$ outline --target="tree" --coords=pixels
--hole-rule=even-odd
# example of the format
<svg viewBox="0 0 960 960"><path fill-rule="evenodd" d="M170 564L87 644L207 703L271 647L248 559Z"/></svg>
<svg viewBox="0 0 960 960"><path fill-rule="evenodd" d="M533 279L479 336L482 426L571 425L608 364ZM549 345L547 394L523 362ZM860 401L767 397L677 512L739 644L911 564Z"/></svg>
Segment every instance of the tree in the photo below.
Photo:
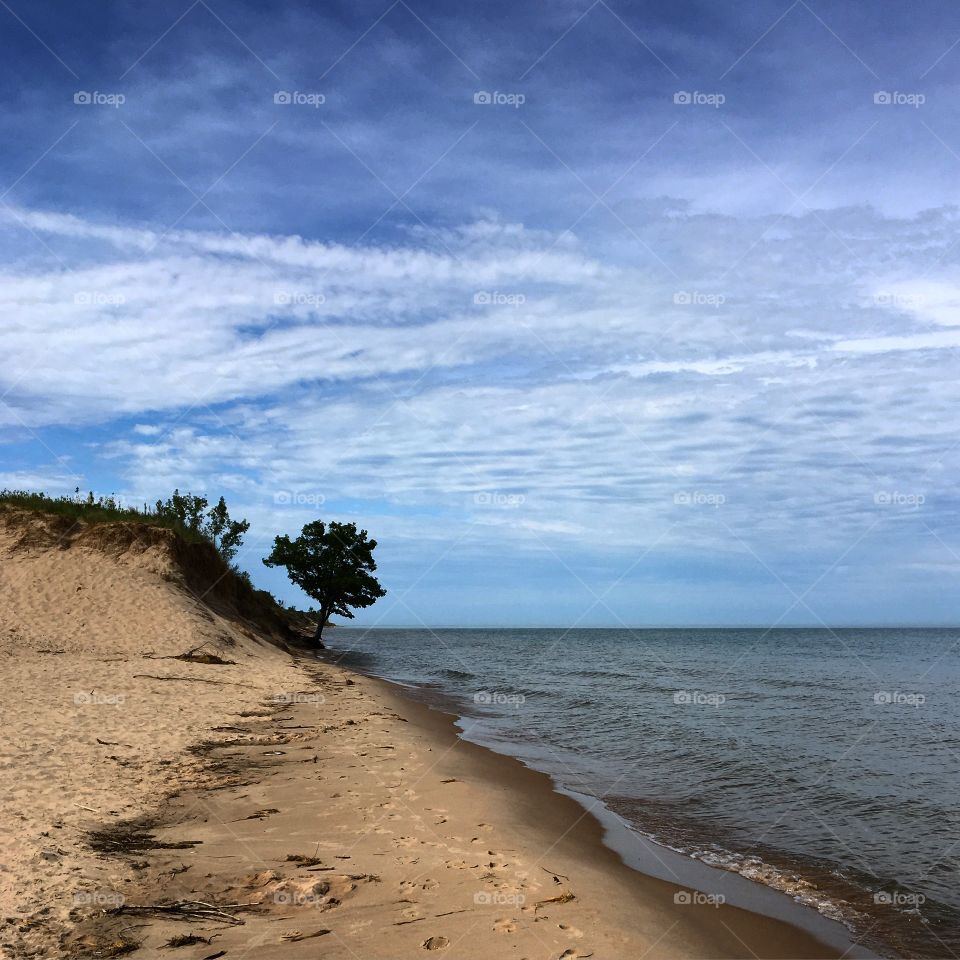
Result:
<svg viewBox="0 0 960 960"><path fill-rule="evenodd" d="M181 495L176 488L173 495L165 501L157 500L156 509L157 514L174 520L178 525L194 534L203 535L203 529L204 512L208 505L207 499L188 493Z"/></svg>
<svg viewBox="0 0 960 960"><path fill-rule="evenodd" d="M232 561L241 545L244 534L249 530L250 522L246 520L235 521L230 518L224 498L221 496L217 505L209 510L206 530L211 540L220 554L228 563Z"/></svg>
<svg viewBox="0 0 960 960"><path fill-rule="evenodd" d="M286 567L289 579L320 605L314 641L322 649L322 632L331 614L353 619L350 607L363 608L371 605L386 593L372 573L377 569L372 554L378 543L368 539L367 530L358 531L355 524L317 521L304 525L300 535L293 541L286 535L276 536L272 552L263 562L268 567Z"/></svg>
<svg viewBox="0 0 960 960"><path fill-rule="evenodd" d="M225 500L221 497L216 505L207 512L208 502L205 498L186 493L181 495L178 489L166 501L158 500L156 504L156 514L173 521L180 527L195 535L209 540L227 563L232 562L250 525L248 520L235 521L230 518Z"/></svg>

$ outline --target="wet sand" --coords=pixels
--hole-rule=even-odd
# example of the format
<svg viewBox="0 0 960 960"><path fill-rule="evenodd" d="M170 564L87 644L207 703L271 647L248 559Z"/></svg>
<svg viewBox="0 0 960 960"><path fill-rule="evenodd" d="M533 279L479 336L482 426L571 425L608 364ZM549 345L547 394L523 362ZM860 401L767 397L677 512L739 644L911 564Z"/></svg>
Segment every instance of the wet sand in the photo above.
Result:
<svg viewBox="0 0 960 960"><path fill-rule="evenodd" d="M108 857L134 873L118 890L101 889L100 900L123 894L123 910L90 918L73 940L89 949L125 939L141 943L140 955L169 955L163 945L184 934L202 938L176 955L201 957L224 950L229 957L253 950L257 957L314 956L384 958L423 956L423 950L461 957L835 957L839 952L794 926L727 905L699 902L694 891L631 870L602 840L603 827L574 800L556 793L550 780L516 761L458 739L452 718L402 696L387 683L322 663L302 662L308 680L294 696L301 702L266 705L267 715L239 720L233 744L208 751L213 780L202 789L190 788L160 805L150 829L159 842L194 844L180 849L149 849ZM240 924L209 916L186 921L132 908L186 901L218 904Z"/></svg>

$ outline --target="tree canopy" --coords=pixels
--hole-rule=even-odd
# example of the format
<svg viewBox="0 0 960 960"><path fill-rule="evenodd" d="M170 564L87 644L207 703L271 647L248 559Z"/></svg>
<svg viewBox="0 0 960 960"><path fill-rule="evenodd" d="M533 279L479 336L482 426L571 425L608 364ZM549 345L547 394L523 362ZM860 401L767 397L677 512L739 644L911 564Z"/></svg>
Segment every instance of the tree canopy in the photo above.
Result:
<svg viewBox="0 0 960 960"><path fill-rule="evenodd" d="M250 525L248 520L235 521L230 518L224 498L220 497L218 503L207 511L208 502L205 498L188 493L180 494L178 489L165 501L159 499L156 503L156 513L159 517L166 518L193 534L209 540L228 564L232 562Z"/></svg>
<svg viewBox="0 0 960 960"><path fill-rule="evenodd" d="M292 540L286 535L276 536L271 554L262 561L269 567L285 567L291 581L319 604L319 615L314 640L320 647L323 628L331 615L353 619L351 608L365 608L387 593L372 574L377 568L372 554L378 542L369 538L366 530L358 530L354 523L325 522L318 520L305 525L297 538Z"/></svg>

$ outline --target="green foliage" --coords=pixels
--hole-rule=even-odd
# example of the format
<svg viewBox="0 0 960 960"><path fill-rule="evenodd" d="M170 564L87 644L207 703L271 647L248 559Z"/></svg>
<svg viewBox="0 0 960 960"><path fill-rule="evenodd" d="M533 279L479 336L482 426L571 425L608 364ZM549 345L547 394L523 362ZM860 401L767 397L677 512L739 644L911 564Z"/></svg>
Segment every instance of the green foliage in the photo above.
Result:
<svg viewBox="0 0 960 960"><path fill-rule="evenodd" d="M90 523L131 522L148 524L173 529L190 542L198 542L203 539L198 533L194 533L179 524L171 517L159 515L145 504L141 507L124 505L112 495L108 497L94 497L93 492L81 497L78 487L73 497L67 496L51 497L41 492L0 490L0 502L35 512L51 513Z"/></svg>
<svg viewBox="0 0 960 960"><path fill-rule="evenodd" d="M178 526L211 542L225 560L230 563L237 554L245 533L249 530L250 524L247 520L234 521L230 518L224 498L220 497L218 503L207 511L208 502L205 498L186 493L181 495L178 489L165 501L156 501L156 515L170 519Z"/></svg>
<svg viewBox="0 0 960 960"><path fill-rule="evenodd" d="M223 497L207 512L207 499L187 493L181 495L177 489L166 501L158 500L154 508L127 506L113 496L96 498L91 490L84 498L77 487L73 496L48 497L44 492L0 490L0 502L35 511L59 514L90 523L125 522L143 523L172 529L191 542L211 542L226 562L232 562L250 525L246 520L235 521L231 519Z"/></svg>
<svg viewBox="0 0 960 960"><path fill-rule="evenodd" d="M207 499L187 493L181 495L177 488L171 497L165 501L157 500L155 511L158 516L167 516L180 527L197 534L203 534L205 524L204 511L208 505Z"/></svg>
<svg viewBox="0 0 960 960"><path fill-rule="evenodd" d="M331 614L353 619L351 608L363 608L371 605L386 593L372 573L377 569L372 553L378 542L368 539L367 530L358 531L355 524L334 522L328 524L318 520L304 526L299 537L292 541L287 535L276 536L272 553L262 561L269 567L285 567L291 581L319 604L315 641L320 642L323 628Z"/></svg>
<svg viewBox="0 0 960 960"><path fill-rule="evenodd" d="M235 521L230 518L224 498L221 496L217 504L208 513L208 528L212 542L227 562L231 562L238 551L244 536L250 528L250 522L246 520Z"/></svg>

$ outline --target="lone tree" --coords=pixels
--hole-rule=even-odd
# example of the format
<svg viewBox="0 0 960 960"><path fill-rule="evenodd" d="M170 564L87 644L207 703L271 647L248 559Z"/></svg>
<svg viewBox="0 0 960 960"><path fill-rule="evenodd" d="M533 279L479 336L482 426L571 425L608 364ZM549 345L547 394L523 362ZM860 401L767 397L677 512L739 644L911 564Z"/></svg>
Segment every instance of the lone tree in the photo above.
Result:
<svg viewBox="0 0 960 960"><path fill-rule="evenodd" d="M268 567L286 567L289 579L320 605L314 643L322 649L322 631L331 615L354 618L349 608L366 608L386 593L372 573L377 568L372 554L378 542L368 539L366 530L358 530L354 523L325 522L318 520L304 526L299 537L292 541L287 535L277 536L271 554L262 561Z"/></svg>

